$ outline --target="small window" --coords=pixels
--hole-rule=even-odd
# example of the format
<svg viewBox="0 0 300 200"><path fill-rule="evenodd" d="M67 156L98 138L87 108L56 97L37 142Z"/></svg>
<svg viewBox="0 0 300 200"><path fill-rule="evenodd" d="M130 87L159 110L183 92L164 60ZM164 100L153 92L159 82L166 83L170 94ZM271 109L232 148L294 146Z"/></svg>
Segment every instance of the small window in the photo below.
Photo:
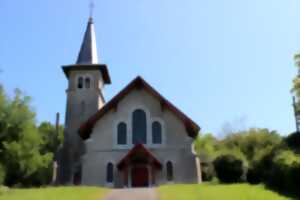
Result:
<svg viewBox="0 0 300 200"><path fill-rule="evenodd" d="M161 144L162 142L162 127L160 123L156 121L152 123L152 143L155 144Z"/></svg>
<svg viewBox="0 0 300 200"><path fill-rule="evenodd" d="M117 141L118 145L125 145L127 142L127 125L123 122L122 122L118 124L117 131Z"/></svg>
<svg viewBox="0 0 300 200"><path fill-rule="evenodd" d="M108 163L107 166L107 174L106 179L107 183L112 183L113 181L113 177L114 179L113 174L113 167L114 167L112 163Z"/></svg>
<svg viewBox="0 0 300 200"><path fill-rule="evenodd" d="M90 78L85 78L85 88L89 89L91 85L91 81Z"/></svg>
<svg viewBox="0 0 300 200"><path fill-rule="evenodd" d="M166 165L167 175L167 181L173 181L173 165L171 161L168 161Z"/></svg>
<svg viewBox="0 0 300 200"><path fill-rule="evenodd" d="M84 88L83 87L83 79L84 78L80 77L78 79L77 87L80 89Z"/></svg>

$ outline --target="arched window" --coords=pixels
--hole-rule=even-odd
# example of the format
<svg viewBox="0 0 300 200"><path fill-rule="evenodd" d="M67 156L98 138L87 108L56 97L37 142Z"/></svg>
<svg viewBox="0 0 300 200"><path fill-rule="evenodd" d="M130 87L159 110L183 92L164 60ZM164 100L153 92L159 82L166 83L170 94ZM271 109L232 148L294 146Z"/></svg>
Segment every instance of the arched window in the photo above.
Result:
<svg viewBox="0 0 300 200"><path fill-rule="evenodd" d="M137 144L139 143L146 144L147 132L147 127L146 114L143 110L139 109L138 109L133 112L132 121L132 132L133 136L132 139L133 144Z"/></svg>
<svg viewBox="0 0 300 200"><path fill-rule="evenodd" d="M73 184L76 185L80 185L81 183L82 173L82 169L80 164L78 167L77 165L74 173L73 176Z"/></svg>
<svg viewBox="0 0 300 200"><path fill-rule="evenodd" d="M107 174L106 179L107 183L112 183L113 181L114 176L113 175L113 167L114 167L112 163L108 163L107 166Z"/></svg>
<svg viewBox="0 0 300 200"><path fill-rule="evenodd" d="M85 78L85 88L89 89L91 85L91 81L90 78L86 77L88 78Z"/></svg>
<svg viewBox="0 0 300 200"><path fill-rule="evenodd" d="M118 124L117 129L117 143L120 145L125 145L127 142L127 125L123 122L122 122Z"/></svg>
<svg viewBox="0 0 300 200"><path fill-rule="evenodd" d="M167 181L173 181L173 165L171 161L168 161L166 165L167 175Z"/></svg>
<svg viewBox="0 0 300 200"><path fill-rule="evenodd" d="M80 105L80 117L83 121L84 118L85 112L85 103L83 100Z"/></svg>
<svg viewBox="0 0 300 200"><path fill-rule="evenodd" d="M157 121L156 121L152 123L152 143L155 144L161 144L162 142L162 128L161 124Z"/></svg>
<svg viewBox="0 0 300 200"><path fill-rule="evenodd" d="M80 89L84 88L83 87L83 78L81 77L78 78L77 87Z"/></svg>

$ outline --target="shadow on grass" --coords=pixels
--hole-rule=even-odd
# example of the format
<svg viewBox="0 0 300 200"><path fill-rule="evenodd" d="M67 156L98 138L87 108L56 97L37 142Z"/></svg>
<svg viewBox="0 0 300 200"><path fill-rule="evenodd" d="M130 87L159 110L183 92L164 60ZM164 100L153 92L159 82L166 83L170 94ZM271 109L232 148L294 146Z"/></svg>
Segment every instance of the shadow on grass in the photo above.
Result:
<svg viewBox="0 0 300 200"><path fill-rule="evenodd" d="M266 186L266 188L275 192L281 195L285 196L294 200L300 200L300 191L288 191L282 189L269 186ZM300 188L298 189L300 190Z"/></svg>

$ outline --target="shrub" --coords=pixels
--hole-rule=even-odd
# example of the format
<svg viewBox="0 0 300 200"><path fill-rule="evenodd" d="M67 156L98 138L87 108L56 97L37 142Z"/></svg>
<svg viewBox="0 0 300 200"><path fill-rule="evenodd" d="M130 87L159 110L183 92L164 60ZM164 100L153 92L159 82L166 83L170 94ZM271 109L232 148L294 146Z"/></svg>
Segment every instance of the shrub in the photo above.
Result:
<svg viewBox="0 0 300 200"><path fill-rule="evenodd" d="M241 181L243 175L245 170L244 168L243 161L235 156L230 154L226 154L228 155L223 155L219 156L215 159L213 163L216 174L219 180L224 183L233 183Z"/></svg>
<svg viewBox="0 0 300 200"><path fill-rule="evenodd" d="M274 157L273 161L273 165L270 171L270 173L267 179L266 183L270 186L279 190L283 191L287 191L295 193L297 193L300 182L300 156L290 151L285 150L285 151L278 152L278 154Z"/></svg>
<svg viewBox="0 0 300 200"><path fill-rule="evenodd" d="M258 167L252 167L248 169L247 174L247 181L251 184L258 184L262 182L262 174L260 170L259 171Z"/></svg>
<svg viewBox="0 0 300 200"><path fill-rule="evenodd" d="M289 168L287 178L287 184L290 188L291 192L298 193L296 194L300 195L299 189L300 181L300 162L296 163L293 163L291 167Z"/></svg>
<svg viewBox="0 0 300 200"><path fill-rule="evenodd" d="M257 184L266 181L270 175L270 169L272 169L273 165L273 160L275 156L277 153L277 147L269 148L267 148L258 153L255 157L255 161L254 159L250 164L250 166L247 173L247 181L251 184Z"/></svg>
<svg viewBox="0 0 300 200"><path fill-rule="evenodd" d="M294 132L296 133L293 133L288 136L284 139L285 142L288 147L296 152L300 153L300 133L298 132Z"/></svg>
<svg viewBox="0 0 300 200"><path fill-rule="evenodd" d="M211 162L207 162L205 163L201 163L201 168L202 180L205 181L211 181L215 175L214 168L213 164Z"/></svg>
<svg viewBox="0 0 300 200"><path fill-rule="evenodd" d="M0 186L4 183L6 172L4 167L0 164Z"/></svg>

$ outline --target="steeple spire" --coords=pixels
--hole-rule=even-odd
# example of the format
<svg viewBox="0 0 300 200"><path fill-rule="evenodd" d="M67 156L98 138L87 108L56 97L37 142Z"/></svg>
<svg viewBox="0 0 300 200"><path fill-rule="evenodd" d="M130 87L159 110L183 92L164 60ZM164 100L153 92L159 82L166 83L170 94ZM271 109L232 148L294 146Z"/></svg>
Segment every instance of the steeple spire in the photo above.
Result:
<svg viewBox="0 0 300 200"><path fill-rule="evenodd" d="M94 25L92 15L90 15L87 27L83 40L79 54L77 60L76 64L98 64L98 59L96 43L96 38Z"/></svg>

